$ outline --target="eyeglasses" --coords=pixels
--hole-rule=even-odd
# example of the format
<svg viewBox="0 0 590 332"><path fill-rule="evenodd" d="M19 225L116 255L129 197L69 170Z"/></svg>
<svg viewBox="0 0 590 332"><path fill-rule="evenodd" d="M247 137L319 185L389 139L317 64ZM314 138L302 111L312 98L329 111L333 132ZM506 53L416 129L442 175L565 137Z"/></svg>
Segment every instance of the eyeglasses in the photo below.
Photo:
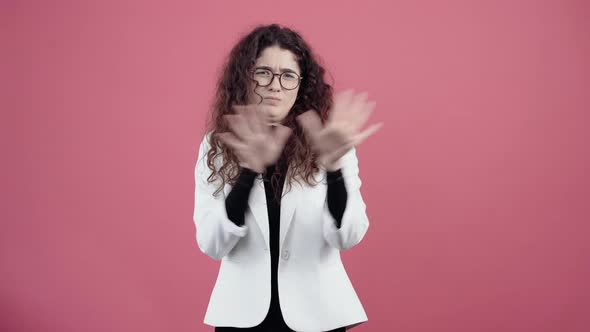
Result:
<svg viewBox="0 0 590 332"><path fill-rule="evenodd" d="M269 86L273 81L275 76L279 76L279 82L282 87L287 90L291 90L296 89L299 85L302 77L293 72L284 72L280 74L276 74L271 71L267 69L261 68L257 68L252 71L253 79L257 82L259 86Z"/></svg>

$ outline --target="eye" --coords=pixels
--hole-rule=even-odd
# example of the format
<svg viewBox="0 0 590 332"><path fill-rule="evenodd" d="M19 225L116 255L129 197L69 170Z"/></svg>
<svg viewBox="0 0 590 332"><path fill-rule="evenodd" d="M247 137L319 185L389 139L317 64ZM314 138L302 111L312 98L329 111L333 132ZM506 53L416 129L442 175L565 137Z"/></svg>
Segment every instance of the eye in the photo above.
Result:
<svg viewBox="0 0 590 332"><path fill-rule="evenodd" d="M258 69L255 71L255 75L260 77L264 77L271 76L271 72L269 70L263 69Z"/></svg>
<svg viewBox="0 0 590 332"><path fill-rule="evenodd" d="M297 79L297 75L293 73L287 72L285 73L284 74L284 78L291 80L292 79Z"/></svg>

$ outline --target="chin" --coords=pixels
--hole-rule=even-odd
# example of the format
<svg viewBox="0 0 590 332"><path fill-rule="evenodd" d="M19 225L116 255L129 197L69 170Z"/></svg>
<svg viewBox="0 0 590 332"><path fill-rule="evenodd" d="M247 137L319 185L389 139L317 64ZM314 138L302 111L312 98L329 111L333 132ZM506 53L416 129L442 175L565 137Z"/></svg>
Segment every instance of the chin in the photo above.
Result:
<svg viewBox="0 0 590 332"><path fill-rule="evenodd" d="M283 123L281 122L283 121L278 121L272 120L267 123L270 126L276 127L277 126Z"/></svg>
<svg viewBox="0 0 590 332"><path fill-rule="evenodd" d="M274 121L279 121L278 119L282 120L283 119L286 117L286 112L280 109L275 109L277 108L269 110L268 114L271 120Z"/></svg>

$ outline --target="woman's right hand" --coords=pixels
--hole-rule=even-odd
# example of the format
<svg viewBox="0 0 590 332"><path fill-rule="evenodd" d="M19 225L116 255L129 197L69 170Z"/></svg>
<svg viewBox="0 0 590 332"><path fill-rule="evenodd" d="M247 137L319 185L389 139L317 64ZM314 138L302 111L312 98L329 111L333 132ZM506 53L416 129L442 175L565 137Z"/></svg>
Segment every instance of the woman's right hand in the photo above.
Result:
<svg viewBox="0 0 590 332"><path fill-rule="evenodd" d="M223 115L227 122L231 131L215 134L222 142L229 146L236 155L239 161L240 166L251 169L259 173L265 171L266 167L275 163L280 156L286 142L292 132L290 128L279 124L273 127L267 124L264 120L262 105L253 104L249 105L233 105L236 114Z"/></svg>

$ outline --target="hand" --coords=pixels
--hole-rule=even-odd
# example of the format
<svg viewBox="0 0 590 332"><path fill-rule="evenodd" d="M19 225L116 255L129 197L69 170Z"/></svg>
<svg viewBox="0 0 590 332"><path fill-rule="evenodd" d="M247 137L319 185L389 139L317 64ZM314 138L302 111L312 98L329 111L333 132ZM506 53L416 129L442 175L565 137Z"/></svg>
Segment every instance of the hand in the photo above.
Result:
<svg viewBox="0 0 590 332"><path fill-rule="evenodd" d="M327 171L333 171L340 168L340 158L348 152L353 147L358 145L378 130L384 123L375 124L360 133L360 128L365 124L369 116L372 112L376 103L373 101L367 102L368 93L363 93L355 95L352 89L340 93L335 97L333 106L329 112L329 117L324 127L318 114L315 110L310 110L300 115L296 118L297 122L301 125L313 148L318 154L318 161Z"/></svg>
<svg viewBox="0 0 590 332"><path fill-rule="evenodd" d="M230 128L231 132L225 132L216 134L222 142L229 146L238 158L240 166L248 168L260 173L264 172L266 167L275 163L280 156L286 142L292 131L290 128L279 124L274 128L265 123L264 118L263 105L252 104L250 105L234 105L232 109L236 110L236 114L223 115Z"/></svg>

